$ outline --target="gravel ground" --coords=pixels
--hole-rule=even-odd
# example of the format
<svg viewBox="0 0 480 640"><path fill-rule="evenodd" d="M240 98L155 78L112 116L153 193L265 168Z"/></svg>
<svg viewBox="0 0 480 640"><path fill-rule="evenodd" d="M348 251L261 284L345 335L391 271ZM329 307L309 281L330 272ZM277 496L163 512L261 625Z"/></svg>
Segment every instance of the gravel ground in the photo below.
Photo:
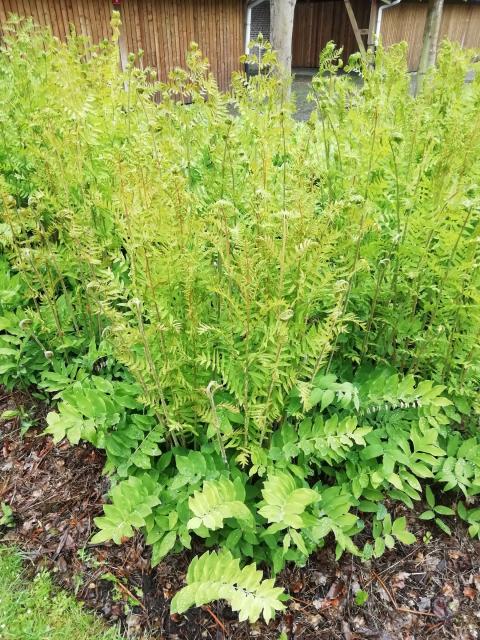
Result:
<svg viewBox="0 0 480 640"><path fill-rule="evenodd" d="M307 96L310 90L312 75L301 75L297 73L294 78L292 88L292 92L295 96L297 108L296 115L296 119L300 121L304 121L308 120L314 107L313 103L307 101Z"/></svg>

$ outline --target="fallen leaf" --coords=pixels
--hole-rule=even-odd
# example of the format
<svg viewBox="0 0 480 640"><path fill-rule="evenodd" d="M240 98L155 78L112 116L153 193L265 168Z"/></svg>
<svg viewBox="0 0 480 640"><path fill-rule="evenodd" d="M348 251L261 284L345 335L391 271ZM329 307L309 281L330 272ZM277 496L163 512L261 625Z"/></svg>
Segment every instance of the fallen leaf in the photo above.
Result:
<svg viewBox="0 0 480 640"><path fill-rule="evenodd" d="M139 637L141 630L141 626L142 618L137 614L131 613L126 617L127 635L128 638Z"/></svg>
<svg viewBox="0 0 480 640"><path fill-rule="evenodd" d="M423 560L419 565L420 565L422 569L427 567L427 570L434 571L436 570L440 562L440 558L436 557L432 555L426 555ZM421 555L423 554L418 554Z"/></svg>
<svg viewBox="0 0 480 640"><path fill-rule="evenodd" d="M459 599L455 598L449 603L448 608L450 612L456 613L458 610L460 606L460 602Z"/></svg>
<svg viewBox="0 0 480 640"><path fill-rule="evenodd" d="M36 521L36 518L31 518L31 519L24 521L22 525L22 529L27 532L33 529L34 526Z"/></svg>
<svg viewBox="0 0 480 640"><path fill-rule="evenodd" d="M371 638L374 640L378 640L379 637L378 632L367 627L362 626L360 627L356 627L356 631L359 633L362 638Z"/></svg>
<svg viewBox="0 0 480 640"><path fill-rule="evenodd" d="M316 571L312 573L312 578L315 582L316 584L320 585L324 585L326 584L328 580L327 575L319 571Z"/></svg>
<svg viewBox="0 0 480 640"><path fill-rule="evenodd" d="M418 603L418 610L421 611L425 612L426 611L430 611L431 605L431 598L427 597L421 597Z"/></svg>
<svg viewBox="0 0 480 640"><path fill-rule="evenodd" d="M67 571L68 566L66 561L64 557L62 555L57 561L57 565L59 572L63 573Z"/></svg>
<svg viewBox="0 0 480 640"><path fill-rule="evenodd" d="M454 596L454 590L452 584L447 582L443 586L441 590L441 592L444 596L449 598Z"/></svg>
<svg viewBox="0 0 480 640"><path fill-rule="evenodd" d="M354 640L354 635L351 630L349 625L348 622L344 621L342 623L342 632L345 640Z"/></svg>
<svg viewBox="0 0 480 640"><path fill-rule="evenodd" d="M390 602L390 598L387 592L383 587L382 585L378 584L377 585L377 589L380 596L382 600Z"/></svg>
<svg viewBox="0 0 480 640"><path fill-rule="evenodd" d="M437 617L442 618L446 618L447 616L447 609L446 602L445 598L441 597L439 597L434 600L433 605L433 612Z"/></svg>
<svg viewBox="0 0 480 640"><path fill-rule="evenodd" d="M332 600L337 598L343 595L345 591L345 586L343 582L339 581L333 583L330 588L326 596L326 599Z"/></svg>
<svg viewBox="0 0 480 640"><path fill-rule="evenodd" d="M358 615L353 618L354 627L357 632L361 626L362 628L365 624L365 619L362 615Z"/></svg>
<svg viewBox="0 0 480 640"><path fill-rule="evenodd" d="M330 608L335 608L339 606L343 598L335 598L331 599L327 598L322 599L315 599L311 602L315 608L320 611Z"/></svg>
<svg viewBox="0 0 480 640"><path fill-rule="evenodd" d="M403 571L394 575L391 582L391 586L393 590L403 589L405 586L405 581L410 575L410 573L404 572Z"/></svg>
<svg viewBox="0 0 480 640"><path fill-rule="evenodd" d="M313 627L317 627L323 619L321 615L317 614L312 614L314 615L306 615L305 618L309 625Z"/></svg>
<svg viewBox="0 0 480 640"><path fill-rule="evenodd" d="M473 601L477 597L478 591L474 588L469 586L465 586L463 590L463 594L468 598Z"/></svg>
<svg viewBox="0 0 480 640"><path fill-rule="evenodd" d="M291 583L290 584L290 591L293 593L300 593L302 590L304 586L302 581L300 580L296 580Z"/></svg>
<svg viewBox="0 0 480 640"><path fill-rule="evenodd" d="M166 585L163 589L163 594L164 598L168 600L172 598L173 598L174 592L171 587L171 585Z"/></svg>

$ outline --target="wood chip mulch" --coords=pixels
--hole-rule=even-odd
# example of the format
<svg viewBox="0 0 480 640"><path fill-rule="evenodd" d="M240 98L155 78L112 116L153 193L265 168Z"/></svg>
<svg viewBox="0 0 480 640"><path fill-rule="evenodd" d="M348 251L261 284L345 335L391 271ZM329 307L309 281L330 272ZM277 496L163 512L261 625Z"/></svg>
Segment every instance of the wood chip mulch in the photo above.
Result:
<svg viewBox="0 0 480 640"><path fill-rule="evenodd" d="M453 532L451 538L397 506L395 516L407 514L410 530L417 535L418 544L402 546L369 563L347 556L336 563L332 541L310 558L306 568L289 567L278 579L291 597L285 612L268 625L240 623L224 602L192 610L181 616L170 616L170 600L181 586L193 552L172 556L151 570L148 551L140 534L120 547L113 544L88 545L94 529L93 518L101 513L110 482L102 473L104 458L103 454L87 445L70 446L66 441L55 446L50 437L42 435L45 408L27 394L3 392L0 399L0 414L17 406L28 407L36 419L35 426L21 437L19 418L0 421L0 500L9 504L14 512L14 527L0 527L1 544L13 544L22 550L27 571L33 573L44 567L51 571L57 584L75 594L77 598L112 624L120 624L127 637L136 638L196 640L248 639L277 640L282 632L288 640L413 640L436 639L480 640L480 542L471 540L462 524L450 519ZM360 588L370 595L363 606L355 605L355 594Z"/></svg>

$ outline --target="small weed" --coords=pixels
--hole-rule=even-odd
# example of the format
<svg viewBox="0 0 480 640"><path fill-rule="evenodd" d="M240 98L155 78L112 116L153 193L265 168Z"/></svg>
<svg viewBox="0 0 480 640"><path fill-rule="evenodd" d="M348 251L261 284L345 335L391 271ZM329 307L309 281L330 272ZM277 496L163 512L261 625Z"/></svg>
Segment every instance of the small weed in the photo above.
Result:
<svg viewBox="0 0 480 640"><path fill-rule="evenodd" d="M1 512L0 521L0 526L4 526L10 528L14 526L14 518L13 511L9 505L4 502L0 502L0 514Z"/></svg>

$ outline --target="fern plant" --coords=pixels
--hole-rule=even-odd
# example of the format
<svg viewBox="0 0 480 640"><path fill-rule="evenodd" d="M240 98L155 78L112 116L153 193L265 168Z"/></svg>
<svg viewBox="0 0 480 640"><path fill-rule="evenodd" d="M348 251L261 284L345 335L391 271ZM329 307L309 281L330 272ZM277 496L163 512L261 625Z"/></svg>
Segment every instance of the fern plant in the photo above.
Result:
<svg viewBox="0 0 480 640"><path fill-rule="evenodd" d="M315 107L308 123L296 123L294 100L276 70L276 57L269 44L260 39L246 60L259 68L254 78L235 72L229 95L220 92L197 45L189 47L185 70L175 69L162 84L132 53L126 71L118 70L118 14L113 14L111 39L98 45L74 35L64 44L28 21L14 18L7 24L0 59L0 382L8 388L31 388L52 402L45 431L56 440L87 441L104 451L112 489L93 540L121 542L140 529L152 549L152 564L195 543L217 549L193 561L185 587L172 602L175 612L222 596L246 619L269 618L282 608L280 591L251 564L265 563L276 574L289 562L304 566L310 554L333 538L338 558L345 551L367 559L394 545L414 542L405 518L389 515L386 505L399 502L414 510L425 490L429 517L450 514L424 483L464 493L457 512L478 535L478 509L469 506L480 491L480 443L478 435L479 329L478 261L480 148L480 73L463 82L473 57L446 42L420 96L410 95L404 44L377 52L374 65L354 56L340 75L341 52L330 42L322 53L310 97Z"/></svg>
<svg viewBox="0 0 480 640"><path fill-rule="evenodd" d="M149 475L145 474L141 476L131 476L127 479L120 482L111 490L112 503L104 506L104 515L95 519L95 523L100 530L92 537L92 543L99 543L110 539L119 544L133 535L133 527L138 528L146 524L146 519L152 512L152 508L161 503L158 496L160 489L158 483Z"/></svg>

